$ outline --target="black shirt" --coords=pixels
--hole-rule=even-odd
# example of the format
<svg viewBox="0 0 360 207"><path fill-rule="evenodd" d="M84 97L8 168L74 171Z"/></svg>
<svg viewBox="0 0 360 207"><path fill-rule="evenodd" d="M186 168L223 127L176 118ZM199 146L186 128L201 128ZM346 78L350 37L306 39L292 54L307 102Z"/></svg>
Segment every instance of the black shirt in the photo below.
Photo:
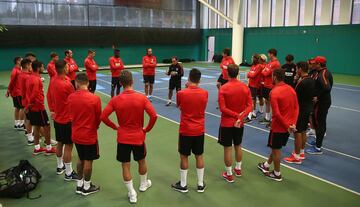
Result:
<svg viewBox="0 0 360 207"><path fill-rule="evenodd" d="M297 83L295 87L295 92L296 90L299 106L300 108L305 107L311 109L313 105L313 101L312 100L314 96L315 80L308 76L303 76L305 77L300 78Z"/></svg>
<svg viewBox="0 0 360 207"><path fill-rule="evenodd" d="M315 81L315 96L317 96L319 102L322 103L330 103L331 105L331 92L333 84L333 77L330 71L326 68L322 68L322 69L313 74L313 78Z"/></svg>
<svg viewBox="0 0 360 207"><path fill-rule="evenodd" d="M285 64L281 67L284 71L285 69L285 78L284 82L289 85L293 87L295 87L294 78L296 74L296 65L293 63L287 63Z"/></svg>
<svg viewBox="0 0 360 207"><path fill-rule="evenodd" d="M178 63L174 65L173 64L169 66L169 70L167 71L167 75L170 75L172 71L173 72L177 72L177 75L173 76L170 76L170 80L175 81L181 81L181 78L184 74L183 67Z"/></svg>

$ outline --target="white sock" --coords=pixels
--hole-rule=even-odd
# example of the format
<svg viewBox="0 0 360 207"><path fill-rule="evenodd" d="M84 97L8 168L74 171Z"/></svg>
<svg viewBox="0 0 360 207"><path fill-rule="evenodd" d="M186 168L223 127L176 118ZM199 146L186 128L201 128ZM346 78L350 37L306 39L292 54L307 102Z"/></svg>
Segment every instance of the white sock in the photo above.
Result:
<svg viewBox="0 0 360 207"><path fill-rule="evenodd" d="M236 162L236 164L235 168L241 170L241 168L242 162L240 161L241 162Z"/></svg>
<svg viewBox="0 0 360 207"><path fill-rule="evenodd" d="M180 181L180 185L183 187L185 187L187 184L187 174L188 170L184 170L180 169L180 179L181 177Z"/></svg>
<svg viewBox="0 0 360 207"><path fill-rule="evenodd" d="M266 113L265 115L265 119L268 120L270 120L270 113Z"/></svg>
<svg viewBox="0 0 360 207"><path fill-rule="evenodd" d="M15 120L14 123L15 126L18 126L19 125L19 121L17 120Z"/></svg>
<svg viewBox="0 0 360 207"><path fill-rule="evenodd" d="M73 171L72 167L72 163L71 162L69 163L64 163L65 165L66 173L65 171L66 175L68 175L69 177L69 174L70 176Z"/></svg>
<svg viewBox="0 0 360 207"><path fill-rule="evenodd" d="M21 122L19 122L21 126L24 125L25 121L23 120L18 120Z"/></svg>
<svg viewBox="0 0 360 207"><path fill-rule="evenodd" d="M281 173L274 170L274 174L277 176L280 176L281 174Z"/></svg>
<svg viewBox="0 0 360 207"><path fill-rule="evenodd" d="M226 168L227 175L232 175L232 166L228 167L224 167Z"/></svg>
<svg viewBox="0 0 360 207"><path fill-rule="evenodd" d="M300 154L293 153L294 158L298 160L300 159Z"/></svg>
<svg viewBox="0 0 360 207"><path fill-rule="evenodd" d="M147 185L147 173L143 174L145 175L140 175L140 184L141 186L146 185Z"/></svg>
<svg viewBox="0 0 360 207"><path fill-rule="evenodd" d="M124 181L124 183L126 186L128 190L128 192L132 193L136 190L133 188L133 181L131 180L129 181Z"/></svg>
<svg viewBox="0 0 360 207"><path fill-rule="evenodd" d="M268 168L270 165L267 161L264 163L264 166Z"/></svg>
<svg viewBox="0 0 360 207"><path fill-rule="evenodd" d="M83 183L84 185L84 189L87 190L90 188L91 181L89 180L90 181L85 181L85 179Z"/></svg>
<svg viewBox="0 0 360 207"><path fill-rule="evenodd" d="M255 116L256 116L256 110L253 110L252 114Z"/></svg>
<svg viewBox="0 0 360 207"><path fill-rule="evenodd" d="M249 119L253 118L252 117L252 113L250 112L248 116Z"/></svg>
<svg viewBox="0 0 360 207"><path fill-rule="evenodd" d="M198 169L200 168L195 169L197 170L198 184L199 186L203 186L204 171L204 168Z"/></svg>
<svg viewBox="0 0 360 207"><path fill-rule="evenodd" d="M300 154L304 154L305 152L305 150L304 149L300 149Z"/></svg>
<svg viewBox="0 0 360 207"><path fill-rule="evenodd" d="M33 137L32 133L28 133L27 135L26 133L26 136L29 142L30 141L34 141L34 137Z"/></svg>
<svg viewBox="0 0 360 207"><path fill-rule="evenodd" d="M84 179L81 179L77 180L77 187L82 187L84 184Z"/></svg>
<svg viewBox="0 0 360 207"><path fill-rule="evenodd" d="M52 145L50 144L48 145L46 145L46 150L50 151L52 149Z"/></svg>
<svg viewBox="0 0 360 207"><path fill-rule="evenodd" d="M63 157L56 157L57 161L57 168L62 168L64 165L62 158Z"/></svg>
<svg viewBox="0 0 360 207"><path fill-rule="evenodd" d="M173 101L170 99L168 99L168 102L171 103Z"/></svg>
<svg viewBox="0 0 360 207"><path fill-rule="evenodd" d="M264 112L263 107L264 109L264 106L260 106L260 112L263 113Z"/></svg>
<svg viewBox="0 0 360 207"><path fill-rule="evenodd" d="M34 146L35 150L39 150L40 148L40 144L38 144Z"/></svg>

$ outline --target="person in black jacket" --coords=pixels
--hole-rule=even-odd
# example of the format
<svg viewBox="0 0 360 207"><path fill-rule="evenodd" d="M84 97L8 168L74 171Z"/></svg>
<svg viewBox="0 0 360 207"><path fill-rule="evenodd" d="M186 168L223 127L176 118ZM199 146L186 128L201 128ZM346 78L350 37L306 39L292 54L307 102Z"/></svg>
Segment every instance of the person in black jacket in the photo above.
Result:
<svg viewBox="0 0 360 207"><path fill-rule="evenodd" d="M331 72L327 69L326 64L326 58L321 56L317 56L314 60L317 73L312 76L315 81L315 92L314 90L315 95L314 100L315 104L314 109L314 123L316 134L316 141L311 143L313 147L305 151L310 154L321 154L323 153L321 149L323 141L324 136L326 132L326 120L329 109L331 105L331 91L333 84L333 78Z"/></svg>
<svg viewBox="0 0 360 207"><path fill-rule="evenodd" d="M177 57L172 57L172 63L169 67L168 72L167 70L166 75L170 76L169 84L168 101L166 105L166 106L170 106L172 103L173 90L176 89L176 93L177 92L181 90L181 79L184 74L183 66L182 65L178 63L178 61Z"/></svg>
<svg viewBox="0 0 360 207"><path fill-rule="evenodd" d="M294 79L297 73L296 70L296 66L293 62L294 58L294 56L290 54L285 57L286 63L280 67L285 71L285 78L284 82L289 85L293 87L294 89L295 85L295 81Z"/></svg>

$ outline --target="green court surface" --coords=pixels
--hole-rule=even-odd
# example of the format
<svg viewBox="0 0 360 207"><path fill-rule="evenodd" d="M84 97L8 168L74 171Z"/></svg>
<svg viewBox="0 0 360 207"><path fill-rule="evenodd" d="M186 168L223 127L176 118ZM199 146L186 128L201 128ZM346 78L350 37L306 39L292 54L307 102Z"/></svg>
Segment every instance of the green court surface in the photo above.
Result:
<svg viewBox="0 0 360 207"><path fill-rule="evenodd" d="M147 149L148 153L147 160L149 172L149 177L154 185L145 193L138 193L138 202L136 206L254 206L337 206L356 207L360 206L360 196L296 171L282 167L283 182L275 182L264 177L256 167L257 163L264 159L248 152L244 152L243 167L243 177L235 179L235 183L231 184L224 181L220 175L224 168L222 147L212 138L206 136L204 156L205 160L205 180L207 188L204 194L196 193L196 172L193 158L191 159L188 180L189 193L183 194L173 191L170 187L171 183L178 181L179 177L179 158L177 150L177 140L178 124L159 117L154 129L147 136ZM86 197L75 195L75 182L67 182L63 180L63 175L59 176L55 174L56 162L55 156L47 157L43 155L32 156L33 147L27 146L25 137L22 132L17 132L12 129L13 123L13 115L12 100L4 97L9 79L9 72L0 72L0 98L1 102L0 121L1 142L0 147L0 171L4 170L17 164L20 159L27 159L39 170L43 177L37 189L30 193L30 196L42 195L40 199L30 200L25 198L19 199L10 199L0 198L0 202L4 207L31 206L99 206L103 207L130 206L126 194L127 192L122 180L120 165L115 159L116 151L116 132L102 124L99 130L100 159L94 162L92 181L96 184L101 186L100 192ZM139 181L136 164L133 163L132 170L134 185L138 189ZM110 98L102 94L96 94L101 96L103 108ZM73 167L75 168L76 154L74 149ZM49 81L46 75L45 90ZM262 144L266 143L266 136Z"/></svg>

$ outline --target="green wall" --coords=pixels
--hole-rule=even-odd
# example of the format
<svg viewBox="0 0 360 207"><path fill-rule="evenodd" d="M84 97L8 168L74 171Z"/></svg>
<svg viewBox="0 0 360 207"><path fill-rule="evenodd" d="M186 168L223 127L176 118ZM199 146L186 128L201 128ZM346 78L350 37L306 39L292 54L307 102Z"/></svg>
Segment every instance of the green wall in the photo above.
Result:
<svg viewBox="0 0 360 207"><path fill-rule="evenodd" d="M42 61L47 64L50 59L49 54L53 51L59 54L60 58L64 58L64 50L71 49L74 53L74 57L77 63L81 67L83 67L84 60L87 54L87 50L90 48L95 49L97 53L95 59L100 66L108 65L108 61L109 57L114 53L111 47L75 47L58 47L54 48L48 47L39 47L5 48L0 48L0 53L1 59L0 66L0 70L10 70L13 66L13 58L16 56L24 56L26 53L31 51L37 55L38 59ZM158 62L162 62L163 59L170 58L175 55L179 58L192 58L198 61L199 49L198 44L192 44L188 45L127 45L120 47L121 57L125 64L141 64L142 58L145 54L146 47L152 47L153 51L153 54L157 56Z"/></svg>
<svg viewBox="0 0 360 207"><path fill-rule="evenodd" d="M328 61L328 67L332 72L337 73L355 75L360 75L360 67L357 61L358 57L357 52L360 47L360 25L340 25L338 26L326 26L282 27L260 28L246 28L244 34L244 60L251 63L251 56L255 53L266 53L269 48L276 48L278 51L278 57L281 63L285 62L284 58L288 54L294 54L296 61L305 60L315 56L320 55L327 57ZM219 30L213 29L203 30L202 36L203 38L200 48L205 48L200 50L200 60L206 60L206 45L208 36L215 36L215 52L221 52L222 48L231 47L231 37L232 29L223 29Z"/></svg>

